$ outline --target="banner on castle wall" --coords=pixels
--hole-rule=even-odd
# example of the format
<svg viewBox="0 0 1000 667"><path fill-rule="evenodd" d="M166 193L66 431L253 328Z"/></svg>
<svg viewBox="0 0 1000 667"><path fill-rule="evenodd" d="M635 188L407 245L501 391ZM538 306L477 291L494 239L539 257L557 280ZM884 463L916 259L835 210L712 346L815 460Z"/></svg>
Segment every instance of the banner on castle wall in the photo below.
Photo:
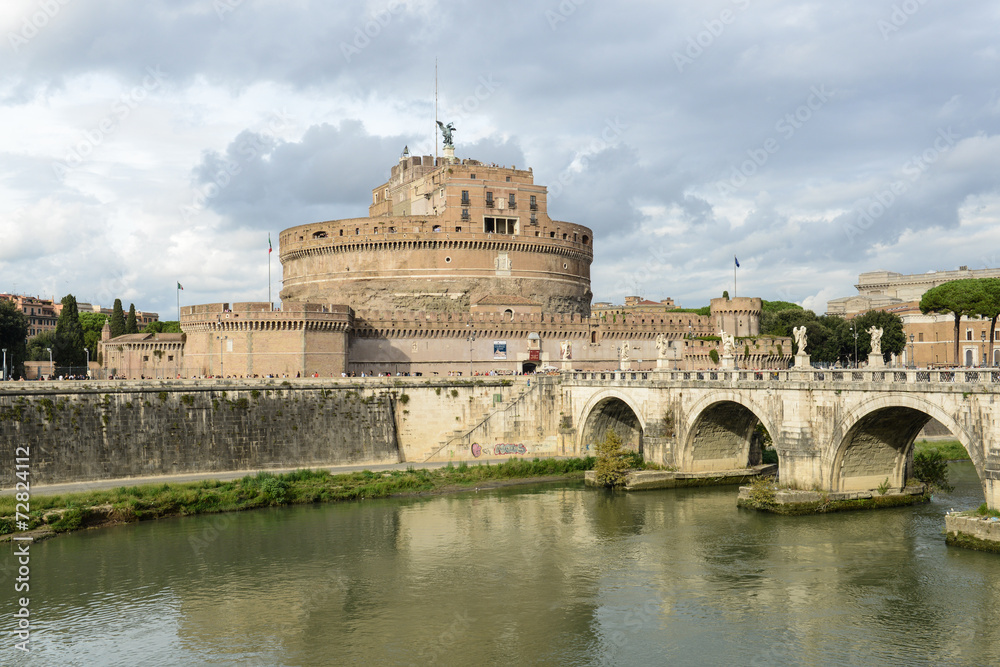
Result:
<svg viewBox="0 0 1000 667"><path fill-rule="evenodd" d="M506 360L507 356L507 341L494 341L493 345L494 353L494 360Z"/></svg>
<svg viewBox="0 0 1000 667"><path fill-rule="evenodd" d="M529 350L528 353L529 357L529 361L540 361L540 350Z"/></svg>

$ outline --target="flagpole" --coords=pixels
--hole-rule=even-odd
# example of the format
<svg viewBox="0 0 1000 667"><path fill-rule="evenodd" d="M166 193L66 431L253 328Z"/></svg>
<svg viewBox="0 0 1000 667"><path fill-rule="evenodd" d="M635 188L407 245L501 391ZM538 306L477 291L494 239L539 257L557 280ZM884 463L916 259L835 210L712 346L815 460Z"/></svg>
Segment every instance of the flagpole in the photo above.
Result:
<svg viewBox="0 0 1000 667"><path fill-rule="evenodd" d="M271 300L271 261L272 247L270 238L269 234L268 241L268 299L269 307L273 312L273 303Z"/></svg>
<svg viewBox="0 0 1000 667"><path fill-rule="evenodd" d="M177 310L178 324L180 321L179 300L179 291L180 291L179 287L175 289L176 293L177 305ZM177 284L179 285L179 281Z"/></svg>

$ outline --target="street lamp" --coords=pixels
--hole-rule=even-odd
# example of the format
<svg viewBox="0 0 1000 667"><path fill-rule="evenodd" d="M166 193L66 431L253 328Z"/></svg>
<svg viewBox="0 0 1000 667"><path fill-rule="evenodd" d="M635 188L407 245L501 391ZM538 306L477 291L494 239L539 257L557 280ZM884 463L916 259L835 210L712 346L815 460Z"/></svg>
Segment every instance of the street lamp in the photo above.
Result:
<svg viewBox="0 0 1000 667"><path fill-rule="evenodd" d="M7 348L3 348L3 367L2 378L5 382L7 379L7 373L6 358Z"/></svg>
<svg viewBox="0 0 1000 667"><path fill-rule="evenodd" d="M854 355L854 367L858 369L858 354L857 350L858 332L855 325L852 324L851 329L854 339L854 348L855 346Z"/></svg>
<svg viewBox="0 0 1000 667"><path fill-rule="evenodd" d="M54 367L52 353L52 348L50 347L45 348L48 352L50 359L50 380L54 374Z"/></svg>
<svg viewBox="0 0 1000 667"><path fill-rule="evenodd" d="M220 377L224 379L225 377L224 372L224 368L223 341L228 340L228 336L217 336L220 342Z"/></svg>
<svg viewBox="0 0 1000 667"><path fill-rule="evenodd" d="M469 343L469 355L470 369L469 376L471 377L473 374L473 343L476 339L475 331L471 331L467 339ZM466 326L472 327L471 324Z"/></svg>
<svg viewBox="0 0 1000 667"><path fill-rule="evenodd" d="M89 348L85 347L86 359L86 367L85 376L89 378L90 369L89 368Z"/></svg>
<svg viewBox="0 0 1000 667"><path fill-rule="evenodd" d="M982 366L986 366L986 354L985 350L986 332L985 330L981 330L981 352Z"/></svg>
<svg viewBox="0 0 1000 667"><path fill-rule="evenodd" d="M915 359L915 349L914 344L915 336L912 332L909 336L910 340L911 351L910 360L910 368L916 368Z"/></svg>

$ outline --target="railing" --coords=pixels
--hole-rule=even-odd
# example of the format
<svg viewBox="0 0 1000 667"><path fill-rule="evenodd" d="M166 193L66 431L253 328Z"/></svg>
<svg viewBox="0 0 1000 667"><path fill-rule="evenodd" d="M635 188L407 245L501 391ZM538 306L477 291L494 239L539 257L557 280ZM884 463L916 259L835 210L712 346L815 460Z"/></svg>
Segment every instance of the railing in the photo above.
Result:
<svg viewBox="0 0 1000 667"><path fill-rule="evenodd" d="M614 382L660 381L671 382L689 382L693 381L754 383L775 382L820 382L828 384L864 384L873 385L940 384L954 385L959 384L1000 385L1000 370L907 370L885 369L845 370L815 369L766 370L672 370L628 371L569 371L562 374L566 379Z"/></svg>

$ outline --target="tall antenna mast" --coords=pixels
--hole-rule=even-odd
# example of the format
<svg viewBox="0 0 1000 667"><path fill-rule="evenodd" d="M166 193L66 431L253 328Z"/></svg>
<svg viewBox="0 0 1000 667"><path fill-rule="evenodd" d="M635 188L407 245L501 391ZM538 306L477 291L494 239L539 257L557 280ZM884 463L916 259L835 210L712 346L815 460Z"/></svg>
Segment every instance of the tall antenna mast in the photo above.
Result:
<svg viewBox="0 0 1000 667"><path fill-rule="evenodd" d="M433 128L435 151L435 165L437 164L438 156L438 141L437 137L438 109L438 59L435 57L435 123Z"/></svg>

